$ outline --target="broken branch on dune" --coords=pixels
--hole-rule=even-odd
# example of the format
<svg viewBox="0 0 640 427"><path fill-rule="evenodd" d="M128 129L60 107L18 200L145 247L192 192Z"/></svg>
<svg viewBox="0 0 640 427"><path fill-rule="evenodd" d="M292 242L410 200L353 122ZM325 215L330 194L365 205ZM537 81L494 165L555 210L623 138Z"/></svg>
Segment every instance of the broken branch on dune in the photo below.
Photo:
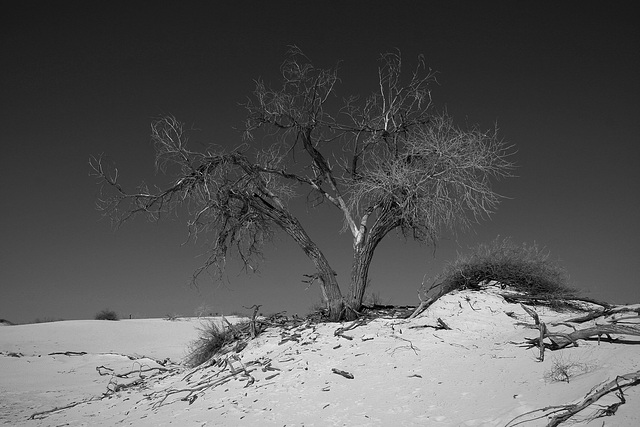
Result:
<svg viewBox="0 0 640 427"><path fill-rule="evenodd" d="M87 355L87 353L83 351L79 352L73 351L68 351L64 352L56 352L48 353L49 356L57 355L74 356L80 356Z"/></svg>
<svg viewBox="0 0 640 427"><path fill-rule="evenodd" d="M632 316L629 318L635 318L637 319L640 315L640 304L633 305L609 306L605 306L601 309L591 311L585 315L565 320L565 322L578 323L582 323L602 317L611 316L615 314L631 312L635 313L639 316ZM621 319L612 320L613 323Z"/></svg>
<svg viewBox="0 0 640 427"><path fill-rule="evenodd" d="M71 403L67 405L53 408L48 410L37 412L31 415L28 419L31 420L42 419L52 413L57 412L77 406L86 403L93 401L102 399L102 396L96 396L80 401Z"/></svg>
<svg viewBox="0 0 640 427"><path fill-rule="evenodd" d="M553 332L548 329L544 322L541 322L537 313L532 309L521 304L522 307L534 320L536 328L541 332L539 338L528 339L527 342L531 347L538 346L540 349L540 355L539 359L543 361L545 345L544 338L548 338L552 343L547 347L552 350L557 350L562 349L570 345L578 346L577 340L586 340L597 336L598 342L601 340L602 335L606 335L609 341L627 344L640 344L640 341L622 341L611 337L611 335L625 335L640 336L640 325L634 324L618 324L618 320L614 320L609 324L596 324L595 326L579 330L567 323L568 321L555 323L555 325L561 325L573 327L574 331L569 333L563 333ZM616 313L625 311L620 309L615 311Z"/></svg>
<svg viewBox="0 0 640 427"><path fill-rule="evenodd" d="M115 377L122 378L128 378L132 374L138 374L139 378L144 378L143 373L150 372L156 370L159 372L165 372L171 370L163 367L144 367L141 363L139 369L135 369L121 374L116 374L112 369L107 367L103 365L96 367L96 370L100 376L111 375ZM107 371L110 372L104 372L100 369Z"/></svg>
<svg viewBox="0 0 640 427"><path fill-rule="evenodd" d="M348 335L344 335L344 332L354 329L368 322L366 318L360 318L352 322L349 326L345 327L341 327L337 329L334 333L334 336L336 336L351 340L354 338Z"/></svg>
<svg viewBox="0 0 640 427"><path fill-rule="evenodd" d="M629 344L640 344L640 341L623 341L611 338L611 335L625 335L640 336L640 327L614 324L608 325L597 325L593 327L577 330L570 333L551 333L548 329L538 338L529 339L528 344L535 346L542 346L541 341L545 338L549 338L552 344L547 347L553 350L557 350L562 349L570 345L577 346L577 340L581 339L586 340L597 336L599 342L602 335L607 335L608 341Z"/></svg>
<svg viewBox="0 0 640 427"><path fill-rule="evenodd" d="M619 407L626 402L624 394L624 389L640 384L640 371L636 371L631 373L619 376L599 387L595 387L585 396L583 400L577 403L563 405L551 406L534 410L520 415L506 424L506 427L512 427L543 418L549 417L553 414L558 414L551 417L547 427L556 427L568 420L593 404L605 395L614 392L620 400L610 405L600 406L593 415L589 417L588 421L590 421L607 416L614 416ZM524 419L536 413L539 414L532 418Z"/></svg>
<svg viewBox="0 0 640 427"><path fill-rule="evenodd" d="M225 384L234 379L241 381L246 381L243 388L247 388L255 383L257 379L251 374L258 371L257 365L262 366L261 370L264 374L268 371L279 371L279 369L272 367L270 360L255 360L244 364L237 355L231 355L224 358L215 360L213 364L203 364L197 367L183 377L182 381L187 384L180 388L173 387L145 395L147 399L156 401L152 404L153 410L164 405L169 397L178 394L185 393L187 394L178 401L186 401L190 404L197 399L199 395L218 386ZM203 375L196 381L192 383L192 378L197 372ZM278 373L266 376L265 380L272 379L280 373Z"/></svg>

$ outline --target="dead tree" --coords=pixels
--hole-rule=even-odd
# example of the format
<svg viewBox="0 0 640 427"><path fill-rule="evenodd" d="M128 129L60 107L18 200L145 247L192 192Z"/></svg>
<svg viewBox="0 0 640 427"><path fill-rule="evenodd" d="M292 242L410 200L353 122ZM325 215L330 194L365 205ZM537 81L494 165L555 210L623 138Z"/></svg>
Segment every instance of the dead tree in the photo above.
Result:
<svg viewBox="0 0 640 427"><path fill-rule="evenodd" d="M143 185L137 192L128 192L119 183L116 170L106 170L100 158L92 160L93 171L112 192L100 200L100 207L119 223L137 214L145 214L155 221L161 214L186 206L190 215L188 224L190 236L208 232L215 237L206 262L194 277L207 268L223 268L228 254L235 252L246 266L253 267L259 258L262 245L277 230L284 231L297 243L316 268L309 281L319 283L331 320L355 318L361 308L371 263L378 244L393 230L400 230L403 235L424 243L435 242L443 228L467 227L492 213L500 199L491 187L491 179L509 176L513 165L509 160L510 148L492 131L458 128L447 114L434 112L429 86L434 80L434 74L425 67L422 57L406 76L399 52L381 55L377 86L369 97L350 96L341 104L336 101L339 68L316 68L298 48L292 47L281 68L282 85L274 90L258 79L253 95L245 106L248 114L244 129L245 144L231 151L220 150L192 151L187 145L188 137L182 124L172 117L163 117L152 124L152 136L156 149L156 166L175 178L169 186L152 191ZM353 259L348 293L343 296L335 274L322 252L307 233L289 207L288 199L306 193L314 205L325 202L337 207L344 220L344 226L353 236Z"/></svg>

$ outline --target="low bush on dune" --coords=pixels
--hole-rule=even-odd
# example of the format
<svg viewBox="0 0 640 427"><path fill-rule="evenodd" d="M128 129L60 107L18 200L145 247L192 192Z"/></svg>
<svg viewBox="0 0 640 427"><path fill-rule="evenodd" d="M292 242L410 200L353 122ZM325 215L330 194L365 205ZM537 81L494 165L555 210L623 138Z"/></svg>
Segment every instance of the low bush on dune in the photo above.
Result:
<svg viewBox="0 0 640 427"><path fill-rule="evenodd" d="M577 291L569 286L569 276L566 270L557 263L551 260L549 252L535 245L516 245L508 238L495 240L488 244L479 244L471 254L465 255L459 255L455 261L446 266L438 281L442 284L442 295L454 290L472 288L483 282L495 281L508 286L529 296L549 301L568 299L577 295Z"/></svg>
<svg viewBox="0 0 640 427"><path fill-rule="evenodd" d="M215 355L224 353L232 344L236 344L235 352L242 350L239 346L248 335L249 321L237 323L226 328L211 320L199 329L199 336L190 346L188 354L185 359L185 363L191 367L196 367L208 361Z"/></svg>
<svg viewBox="0 0 640 427"><path fill-rule="evenodd" d="M106 309L101 311L95 315L95 320L108 320L115 321L119 320L119 318L116 312L112 310Z"/></svg>

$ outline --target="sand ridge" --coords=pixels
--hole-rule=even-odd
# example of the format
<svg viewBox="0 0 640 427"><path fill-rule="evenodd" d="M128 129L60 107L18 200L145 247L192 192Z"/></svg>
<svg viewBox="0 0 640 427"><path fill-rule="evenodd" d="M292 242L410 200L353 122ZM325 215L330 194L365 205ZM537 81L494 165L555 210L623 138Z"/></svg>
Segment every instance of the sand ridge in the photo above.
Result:
<svg viewBox="0 0 640 427"><path fill-rule="evenodd" d="M496 287L479 291L461 291L446 295L416 319L377 318L337 335L335 331L350 324L301 322L286 327L268 328L239 353L229 353L193 370L178 364L204 320L191 319L172 322L158 319L112 322L76 321L6 327L0 330L0 366L2 374L0 417L5 424L37 426L59 425L212 426L242 425L333 426L419 425L452 426L504 426L517 417L537 409L580 401L593 387L640 368L640 355L633 345L581 340L580 346L547 353L544 363L536 360L536 348L527 348L526 339L537 336L530 317L520 305L506 302ZM626 404L620 406L614 418L585 421L597 408L587 408L574 419L580 425L635 426L640 413L640 393L637 386L625 389ZM555 363L570 360L583 368L571 373L569 381L555 381L548 375ZM545 307L534 307L544 322L561 322L577 315L571 312L558 312ZM521 418L526 426L546 425L548 418L532 419L534 415ZM30 419L32 414L75 403L80 404ZM613 394L597 402L602 405L617 401ZM439 329L437 319L441 319L451 330ZM19 358L8 356L11 352L22 354ZM556 326L559 331L569 326Z"/></svg>

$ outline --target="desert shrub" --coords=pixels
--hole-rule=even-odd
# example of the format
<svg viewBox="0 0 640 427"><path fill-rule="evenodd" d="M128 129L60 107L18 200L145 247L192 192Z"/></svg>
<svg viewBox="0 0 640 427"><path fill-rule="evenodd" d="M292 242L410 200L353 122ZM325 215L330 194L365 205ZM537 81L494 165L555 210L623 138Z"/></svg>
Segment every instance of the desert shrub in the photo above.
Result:
<svg viewBox="0 0 640 427"><path fill-rule="evenodd" d="M106 309L104 309L95 315L95 320L108 320L115 321L119 320L119 318L116 312L112 310Z"/></svg>
<svg viewBox="0 0 640 427"><path fill-rule="evenodd" d="M249 322L240 322L232 327L226 328L217 324L213 319L199 329L199 336L195 341L191 343L187 357L185 359L185 363L191 367L196 367L206 362L216 355L222 353L227 346L236 342L243 338L243 334L241 331L245 329Z"/></svg>
<svg viewBox="0 0 640 427"><path fill-rule="evenodd" d="M481 244L469 255L459 254L456 260L446 266L437 280L442 284L441 292L445 294L454 290L472 288L483 282L495 281L531 296L549 301L566 299L576 296L576 290L569 286L569 276L566 270L557 263L551 260L549 252L535 244L531 245L524 244L516 245L508 238L502 239L498 238L488 244Z"/></svg>
<svg viewBox="0 0 640 427"><path fill-rule="evenodd" d="M555 358L550 369L545 372L544 377L547 382L565 382L569 383L571 379L580 375L593 371L596 367L595 365L579 361L575 361L568 358L566 359L561 356Z"/></svg>

